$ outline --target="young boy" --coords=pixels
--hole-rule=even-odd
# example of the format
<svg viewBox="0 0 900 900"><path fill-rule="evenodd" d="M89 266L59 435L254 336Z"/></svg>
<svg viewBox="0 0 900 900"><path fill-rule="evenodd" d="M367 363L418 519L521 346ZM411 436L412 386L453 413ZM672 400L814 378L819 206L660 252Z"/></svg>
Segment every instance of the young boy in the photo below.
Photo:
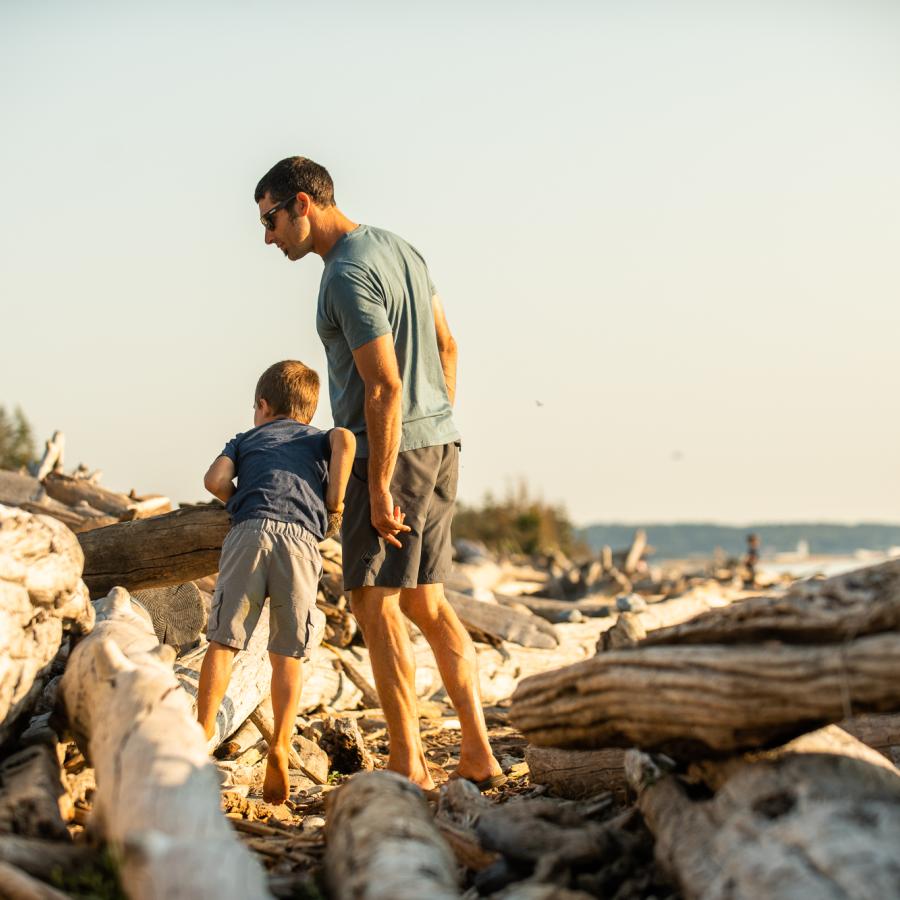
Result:
<svg viewBox="0 0 900 900"><path fill-rule="evenodd" d="M266 369L256 385L253 429L231 439L205 475L204 486L227 505L233 524L223 544L218 578L207 629L209 644L201 669L198 693L198 718L208 738L214 734L216 716L228 685L235 653L247 647L267 595L270 599L270 633L268 647L272 670L271 690L275 736L274 745L269 748L263 794L265 801L281 805L288 797L288 757L298 701L302 690L302 660L320 640L325 618L316 606L317 587L322 568L318 542L337 531L343 508L343 500L355 453L355 436L343 427L324 432L308 425L318 405L319 381L317 373L298 361L282 361Z"/></svg>

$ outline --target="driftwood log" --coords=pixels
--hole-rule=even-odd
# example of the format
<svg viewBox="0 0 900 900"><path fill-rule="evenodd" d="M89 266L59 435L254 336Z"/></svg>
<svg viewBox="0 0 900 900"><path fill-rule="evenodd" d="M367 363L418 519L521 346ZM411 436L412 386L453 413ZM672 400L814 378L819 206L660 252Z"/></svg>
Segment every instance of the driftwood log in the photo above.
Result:
<svg viewBox="0 0 900 900"><path fill-rule="evenodd" d="M153 516L171 510L171 502L166 497L154 497L141 500L112 491L97 484L86 478L78 478L51 471L43 480L44 488L50 497L71 507L76 507L83 502L92 508L121 520L128 520Z"/></svg>
<svg viewBox="0 0 900 900"><path fill-rule="evenodd" d="M642 644L648 646L667 644L729 644L778 640L793 643L835 643L868 634L900 630L900 560L893 560L883 564L865 568L823 580L815 579L797 583L782 597L755 597L729 607L709 611L681 624L648 633Z"/></svg>
<svg viewBox="0 0 900 900"><path fill-rule="evenodd" d="M424 897L443 900L459 897L453 856L434 823L420 790L395 773L385 771L359 774L329 795L327 812L325 870L332 896L338 900L419 900Z"/></svg>
<svg viewBox="0 0 900 900"><path fill-rule="evenodd" d="M900 560L829 579L800 583L783 597L760 597L706 612L688 622L652 632L634 649L612 651L557 672L548 672L523 681L516 692L510 718L536 745L583 749L636 746L682 755L728 752L779 743L810 730L862 713L887 713L900 709L900 681L894 676L900 645Z"/></svg>
<svg viewBox="0 0 900 900"><path fill-rule="evenodd" d="M695 793L645 755L633 750L626 753L626 769L642 814L656 837L656 860L677 879L685 897L718 900L738 898L855 898L877 900L898 894L900 874L896 848L900 845L900 775L889 763L835 728L803 737L801 746L789 746L753 761L731 761L711 784L716 793L711 800L693 800Z"/></svg>
<svg viewBox="0 0 900 900"><path fill-rule="evenodd" d="M25 837L69 839L66 822L71 820L73 813L72 801L63 782L59 759L55 750L43 744L36 744L14 753L0 764L0 833L15 834Z"/></svg>
<svg viewBox="0 0 900 900"><path fill-rule="evenodd" d="M552 626L542 618L494 603L480 601L454 591L447 590L445 595L465 627L494 638L527 647L553 650L558 645L559 640Z"/></svg>
<svg viewBox="0 0 900 900"><path fill-rule="evenodd" d="M582 751L543 747L529 746L526 751L525 760L529 768L530 783L546 785L552 795L567 799L580 800L608 791L621 802L626 798L627 788L624 769L624 749L616 749Z"/></svg>
<svg viewBox="0 0 900 900"><path fill-rule="evenodd" d="M246 650L238 652L235 656L229 685L216 718L216 730L209 744L209 749L214 749L238 730L270 692L271 670L267 648L269 633L268 612L264 611L259 620ZM204 642L201 646L179 658L175 665L175 676L188 693L195 710L201 665L208 645Z"/></svg>
<svg viewBox="0 0 900 900"><path fill-rule="evenodd" d="M147 615L132 604L126 591L119 589L98 604L98 621L94 632L73 650L60 687L73 732L95 768L97 779L93 823L120 855L122 880L132 898L187 898L210 896L226 898L269 897L262 869L236 838L219 809L218 777L207 756L206 743L187 694L180 689L171 667L175 650L158 644Z"/></svg>
<svg viewBox="0 0 900 900"><path fill-rule="evenodd" d="M631 650L611 651L565 669L525 678L515 692L509 718L534 744L579 749L639 746L678 756L732 751L770 745L860 712L885 712L900 708L900 680L891 676L900 655L900 633L890 632L833 645L641 646Z"/></svg>
<svg viewBox="0 0 900 900"><path fill-rule="evenodd" d="M84 554L84 580L94 597L103 596L116 585L130 590L179 584L217 572L222 542L229 529L229 517L224 508L213 506L198 506L185 508L151 518L122 523L80 534L79 538Z"/></svg>
<svg viewBox="0 0 900 900"><path fill-rule="evenodd" d="M49 666L59 650L66 630L82 633L91 630L94 612L81 577L83 559L77 538L64 526L56 520L0 505L0 743L7 740L15 729L17 720L28 710L41 690Z"/></svg>

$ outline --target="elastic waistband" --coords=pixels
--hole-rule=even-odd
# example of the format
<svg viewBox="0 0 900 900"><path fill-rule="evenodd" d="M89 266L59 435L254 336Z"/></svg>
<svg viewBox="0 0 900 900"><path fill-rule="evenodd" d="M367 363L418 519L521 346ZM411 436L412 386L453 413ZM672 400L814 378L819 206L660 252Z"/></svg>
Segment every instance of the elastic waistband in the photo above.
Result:
<svg viewBox="0 0 900 900"><path fill-rule="evenodd" d="M300 540L317 549L320 541L311 531L296 523L285 522L264 518L245 520L233 526L231 531L245 531L253 533L260 533L264 532L284 535L296 540Z"/></svg>

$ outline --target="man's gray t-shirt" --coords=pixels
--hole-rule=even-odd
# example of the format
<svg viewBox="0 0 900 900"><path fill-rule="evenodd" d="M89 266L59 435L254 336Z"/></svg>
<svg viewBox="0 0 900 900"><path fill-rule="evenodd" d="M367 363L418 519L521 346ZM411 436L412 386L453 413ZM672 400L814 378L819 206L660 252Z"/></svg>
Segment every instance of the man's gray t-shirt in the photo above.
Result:
<svg viewBox="0 0 900 900"><path fill-rule="evenodd" d="M316 324L328 361L330 399L335 425L350 429L357 437L357 457L367 457L364 384L356 368L351 351L385 334L392 333L402 385L402 434L399 452L458 441L438 350L432 302L435 289L422 256L412 246L392 233L362 224L340 238L325 258L319 293Z"/></svg>

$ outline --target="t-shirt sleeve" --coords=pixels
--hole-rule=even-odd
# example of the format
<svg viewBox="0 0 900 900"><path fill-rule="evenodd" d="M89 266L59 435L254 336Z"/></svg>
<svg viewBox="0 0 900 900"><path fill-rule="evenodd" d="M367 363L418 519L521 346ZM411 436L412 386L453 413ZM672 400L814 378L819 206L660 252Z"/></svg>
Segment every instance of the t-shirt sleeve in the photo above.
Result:
<svg viewBox="0 0 900 900"><path fill-rule="evenodd" d="M351 350L355 350L364 344L393 331L386 311L385 298L372 274L361 268L345 266L331 278L326 288L326 298L331 317L343 334Z"/></svg>
<svg viewBox="0 0 900 900"><path fill-rule="evenodd" d="M224 456L232 460L236 467L238 463L238 446L241 435L236 435L233 439L229 440L219 455Z"/></svg>

